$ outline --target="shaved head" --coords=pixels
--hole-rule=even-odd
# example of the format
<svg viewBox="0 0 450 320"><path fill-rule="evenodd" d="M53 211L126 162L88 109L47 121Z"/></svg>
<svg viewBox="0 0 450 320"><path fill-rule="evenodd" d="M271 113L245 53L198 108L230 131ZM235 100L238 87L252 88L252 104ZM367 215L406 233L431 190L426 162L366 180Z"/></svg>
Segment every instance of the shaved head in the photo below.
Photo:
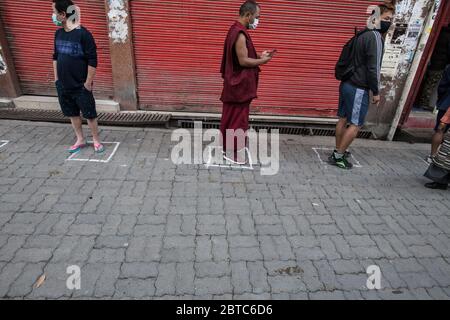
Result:
<svg viewBox="0 0 450 320"><path fill-rule="evenodd" d="M256 15L254 14L256 13L258 8L260 7L259 4L254 1L249 0L249 1L244 2L240 8L240 16L243 17L249 13L252 15Z"/></svg>

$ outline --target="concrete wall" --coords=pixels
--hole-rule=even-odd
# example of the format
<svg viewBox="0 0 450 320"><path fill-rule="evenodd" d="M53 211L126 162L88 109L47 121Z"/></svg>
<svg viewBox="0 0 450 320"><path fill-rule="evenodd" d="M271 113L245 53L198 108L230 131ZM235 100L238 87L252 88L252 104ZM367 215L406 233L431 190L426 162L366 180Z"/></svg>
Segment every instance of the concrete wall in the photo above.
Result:
<svg viewBox="0 0 450 320"><path fill-rule="evenodd" d="M21 94L20 89L19 82L15 70L13 61L12 56L9 49L8 44L4 30L1 20L0 21L0 97L8 97L13 98L17 97Z"/></svg>

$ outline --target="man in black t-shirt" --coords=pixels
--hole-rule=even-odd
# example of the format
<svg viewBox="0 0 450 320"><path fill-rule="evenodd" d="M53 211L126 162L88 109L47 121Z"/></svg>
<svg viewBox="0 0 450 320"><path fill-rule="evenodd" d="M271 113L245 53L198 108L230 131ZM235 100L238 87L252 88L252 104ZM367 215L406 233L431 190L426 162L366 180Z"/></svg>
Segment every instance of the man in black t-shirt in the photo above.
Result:
<svg viewBox="0 0 450 320"><path fill-rule="evenodd" d="M96 72L97 64L97 54L95 40L90 32L79 24L79 10L71 0L53 0L53 14L52 19L54 24L61 27L55 32L53 62L55 78L55 83L62 112L65 116L69 117L77 137L77 142L67 150L71 153L78 152L87 145L86 141L83 134L80 112L87 121L92 133L95 152L100 153L104 152L104 147L99 140L96 106L94 97L92 92L93 86L93 80Z"/></svg>

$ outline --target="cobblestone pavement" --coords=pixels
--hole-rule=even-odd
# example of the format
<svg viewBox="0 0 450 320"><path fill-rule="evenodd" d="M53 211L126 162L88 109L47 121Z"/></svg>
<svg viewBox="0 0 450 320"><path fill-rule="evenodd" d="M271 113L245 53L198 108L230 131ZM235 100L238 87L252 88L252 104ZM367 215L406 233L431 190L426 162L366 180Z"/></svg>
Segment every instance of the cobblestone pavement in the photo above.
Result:
<svg viewBox="0 0 450 320"><path fill-rule="evenodd" d="M262 176L259 171L207 168L201 165L174 165L171 160L171 131L157 129L101 128L104 141L122 142L110 162L67 161L66 148L73 143L73 134L69 125L0 121L0 200L0 297L4 299L67 298L76 299L107 298L184 299L450 299L450 191L432 191L424 188L426 164L422 159L427 153L429 146L361 140L357 141L352 153L363 167L347 172L321 163L313 147L331 147L333 138L282 136L280 141L281 167L278 176ZM69 290L66 285L67 266L78 265L81 271L81 290ZM382 275L380 290L368 290L366 268L371 265L379 265ZM44 274L46 280L37 287L38 280ZM107 145L110 153L115 145Z"/></svg>

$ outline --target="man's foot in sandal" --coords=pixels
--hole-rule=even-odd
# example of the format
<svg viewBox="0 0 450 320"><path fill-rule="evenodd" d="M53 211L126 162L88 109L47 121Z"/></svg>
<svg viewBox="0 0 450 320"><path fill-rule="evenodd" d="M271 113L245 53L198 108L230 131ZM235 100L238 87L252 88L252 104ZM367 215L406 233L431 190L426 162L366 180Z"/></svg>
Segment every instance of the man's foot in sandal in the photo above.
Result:
<svg viewBox="0 0 450 320"><path fill-rule="evenodd" d="M105 151L105 147L102 144L98 143L99 144L95 143L94 144L94 149L96 153L103 153Z"/></svg>
<svg viewBox="0 0 450 320"><path fill-rule="evenodd" d="M80 150L84 148L88 145L85 143L77 143L75 144L68 149L68 152L74 154L72 153L76 153L80 151L82 151Z"/></svg>

